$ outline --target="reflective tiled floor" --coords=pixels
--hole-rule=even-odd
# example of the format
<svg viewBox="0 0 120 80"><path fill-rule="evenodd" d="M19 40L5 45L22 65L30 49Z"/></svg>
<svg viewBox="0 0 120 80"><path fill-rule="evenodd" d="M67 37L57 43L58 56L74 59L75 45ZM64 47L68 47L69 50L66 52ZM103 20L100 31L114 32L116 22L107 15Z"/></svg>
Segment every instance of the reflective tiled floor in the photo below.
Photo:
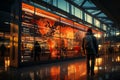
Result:
<svg viewBox="0 0 120 80"><path fill-rule="evenodd" d="M63 62L57 63L55 63L43 65L34 66L30 67L26 67L18 69L11 69L7 71L6 71L2 69L0 71L0 80L120 80L120 54L111 54L107 55L103 55L96 59L95 72L95 76L93 77L90 76L86 76L86 63L85 58L83 59L76 60Z"/></svg>

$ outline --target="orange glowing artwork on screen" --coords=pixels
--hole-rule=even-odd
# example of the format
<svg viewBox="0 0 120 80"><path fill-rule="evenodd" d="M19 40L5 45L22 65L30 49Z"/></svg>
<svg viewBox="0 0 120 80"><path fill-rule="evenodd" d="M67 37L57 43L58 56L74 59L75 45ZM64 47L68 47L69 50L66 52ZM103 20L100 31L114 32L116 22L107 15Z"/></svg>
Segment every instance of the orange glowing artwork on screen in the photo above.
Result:
<svg viewBox="0 0 120 80"><path fill-rule="evenodd" d="M54 21L48 19L42 18L40 18L40 19L36 21L37 26L38 25L40 33L43 35L44 35L51 31L52 26L53 28L54 22Z"/></svg>
<svg viewBox="0 0 120 80"><path fill-rule="evenodd" d="M74 38L73 34L74 36L73 31L73 30L70 26L64 25L66 26L61 26L61 37L73 39Z"/></svg>
<svg viewBox="0 0 120 80"><path fill-rule="evenodd" d="M55 47L55 41L51 39L48 39L48 43L51 55L51 57L56 57L56 52L57 54Z"/></svg>

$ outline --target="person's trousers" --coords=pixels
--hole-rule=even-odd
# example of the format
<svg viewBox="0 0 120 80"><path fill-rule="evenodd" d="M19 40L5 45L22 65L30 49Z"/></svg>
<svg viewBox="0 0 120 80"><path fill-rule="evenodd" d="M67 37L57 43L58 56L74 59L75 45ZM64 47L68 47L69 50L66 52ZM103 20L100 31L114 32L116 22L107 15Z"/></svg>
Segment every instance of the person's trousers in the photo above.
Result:
<svg viewBox="0 0 120 80"><path fill-rule="evenodd" d="M91 71L91 74L94 74L94 70L95 62L95 55L94 54L90 54L88 55L87 56L87 73L88 75ZM90 64L90 62L91 62L91 63Z"/></svg>

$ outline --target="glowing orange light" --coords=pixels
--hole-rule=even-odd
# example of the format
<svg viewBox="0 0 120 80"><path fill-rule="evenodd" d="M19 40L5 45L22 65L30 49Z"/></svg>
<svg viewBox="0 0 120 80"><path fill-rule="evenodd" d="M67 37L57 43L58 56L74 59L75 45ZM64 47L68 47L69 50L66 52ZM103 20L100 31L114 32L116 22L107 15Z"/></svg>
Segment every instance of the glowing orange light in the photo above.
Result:
<svg viewBox="0 0 120 80"><path fill-rule="evenodd" d="M22 8L26 8L30 10L34 11L34 7L24 3L22 3Z"/></svg>
<svg viewBox="0 0 120 80"><path fill-rule="evenodd" d="M96 61L96 66L98 66L102 64L102 58L97 58Z"/></svg>
<svg viewBox="0 0 120 80"><path fill-rule="evenodd" d="M120 62L120 56L117 56L116 61L116 62Z"/></svg>
<svg viewBox="0 0 120 80"><path fill-rule="evenodd" d="M60 67L55 67L53 66L50 70L50 72L52 80L59 80L58 77L59 75L60 77Z"/></svg>
<svg viewBox="0 0 120 80"><path fill-rule="evenodd" d="M61 27L61 37L64 37L73 39L74 37L73 29L68 26L64 26L66 27Z"/></svg>
<svg viewBox="0 0 120 80"><path fill-rule="evenodd" d="M81 24L74 22L74 26L78 27L85 30L85 29L89 28L88 27L82 24Z"/></svg>
<svg viewBox="0 0 120 80"><path fill-rule="evenodd" d="M84 62L83 64L83 62L79 64L78 63L72 64L68 66L68 79L74 79L76 80L81 79L79 78L86 75L86 63Z"/></svg>
<svg viewBox="0 0 120 80"><path fill-rule="evenodd" d="M10 58L9 57L5 57L4 59L5 63L4 61L5 65L5 69L7 70L7 69L10 65Z"/></svg>
<svg viewBox="0 0 120 80"><path fill-rule="evenodd" d="M55 48L55 41L54 41L50 39L48 39L48 43L51 55L51 57L56 57L57 52Z"/></svg>

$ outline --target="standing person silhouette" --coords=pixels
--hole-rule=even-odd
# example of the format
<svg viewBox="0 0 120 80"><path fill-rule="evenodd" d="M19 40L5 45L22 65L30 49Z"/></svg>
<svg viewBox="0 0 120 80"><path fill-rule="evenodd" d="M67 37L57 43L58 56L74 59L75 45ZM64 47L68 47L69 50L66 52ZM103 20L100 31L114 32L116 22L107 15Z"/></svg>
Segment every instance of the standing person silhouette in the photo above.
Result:
<svg viewBox="0 0 120 80"><path fill-rule="evenodd" d="M37 40L34 45L34 51L35 53L34 58L35 62L38 58L39 61L40 59L41 48L38 42Z"/></svg>
<svg viewBox="0 0 120 80"><path fill-rule="evenodd" d="M82 47L86 55L87 61L86 59L87 67L87 75L91 74L92 77L94 74L95 58L98 53L98 45L96 37L93 35L92 30L91 28L88 28L87 32L84 38L83 37ZM90 62L91 60L91 64L90 66Z"/></svg>

